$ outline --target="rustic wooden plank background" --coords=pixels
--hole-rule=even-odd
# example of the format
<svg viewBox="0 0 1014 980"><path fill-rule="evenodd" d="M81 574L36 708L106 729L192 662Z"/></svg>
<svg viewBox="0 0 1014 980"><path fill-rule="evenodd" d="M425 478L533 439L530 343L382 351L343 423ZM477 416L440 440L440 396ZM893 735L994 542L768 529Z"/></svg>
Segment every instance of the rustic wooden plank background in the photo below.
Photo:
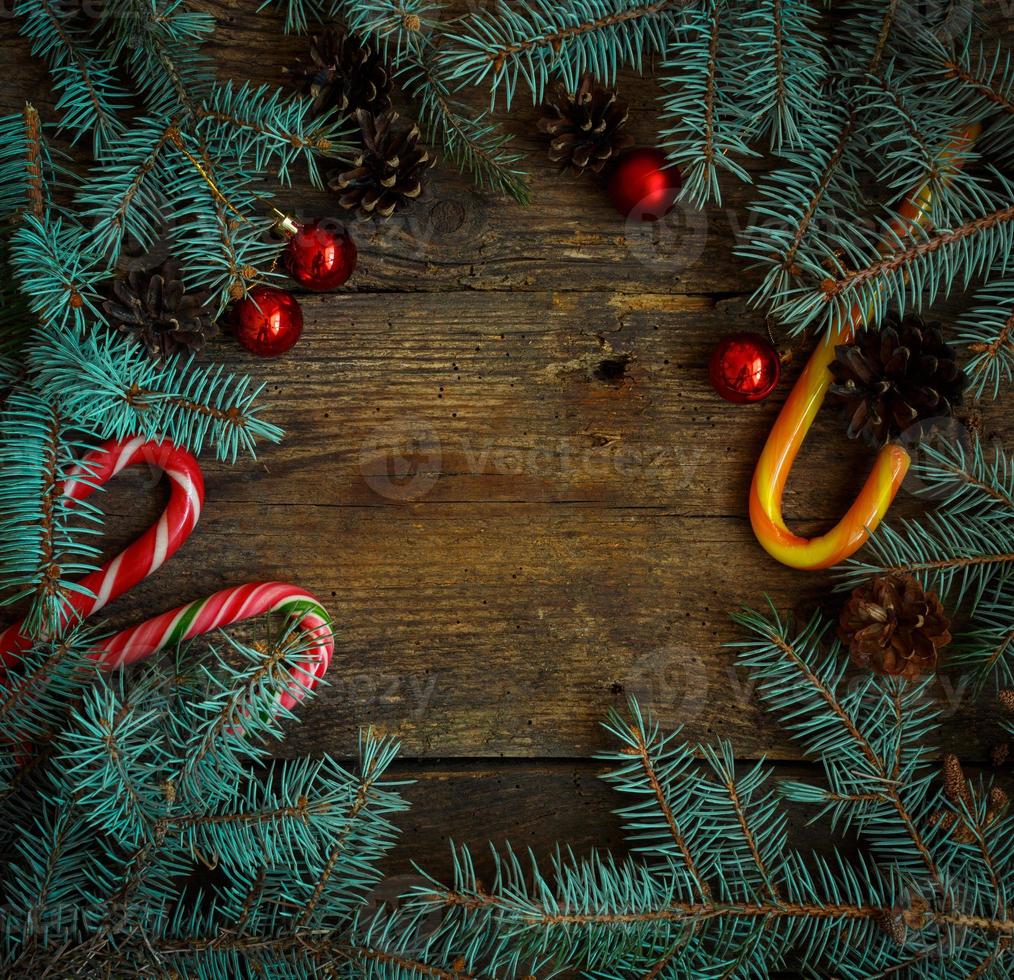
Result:
<svg viewBox="0 0 1014 980"><path fill-rule="evenodd" d="M745 407L723 403L708 387L705 364L716 340L731 329L765 330L764 319L745 305L755 279L731 253L746 224L750 188L727 186L724 206L702 215L678 212L659 226L624 227L595 179L562 179L547 161L530 106L519 105L506 120L533 171L534 204L526 208L485 194L439 163L426 196L409 214L378 228L358 223L359 269L339 295L304 296L304 340L283 359L261 362L223 340L209 355L263 379L287 440L232 468L206 461L207 503L198 531L169 566L109 610L124 623L248 578L284 578L317 592L337 618L338 648L329 683L278 752L352 754L358 727L371 723L403 739L400 773L417 780L393 872L409 876L409 855L443 874L448 866L446 841L511 840L544 853L558 839L584 846L619 844L610 797L589 757L606 744L598 721L634 693L668 725L683 723L690 738L729 737L744 761L767 754L788 775L807 767L779 727L760 711L747 677L733 667L729 610L771 597L779 608L803 611L834 602L830 575L793 572L770 560L754 541L746 515L747 488L756 456L806 353L798 350L781 387L766 403ZM810 533L831 525L847 504L870 455L846 440L836 419L818 421L786 498L792 524ZM223 77L277 83L306 40L283 37L280 18L249 0L204 0L221 25L211 49ZM936 687L951 724L948 743L971 762L982 760L995 734L990 708L946 672ZM161 492L136 474L123 477L106 496L109 553L147 524L161 505ZM2 43L5 111L29 97L45 115L53 105L45 72L7 24ZM653 142L657 92L653 81L625 74L620 85L638 141ZM282 199L297 217L336 214L336 203L301 179ZM987 438L1003 440L1011 433L1009 403L968 410ZM895 512L918 514L926 504L909 488ZM799 834L818 844L825 834L799 826Z"/></svg>

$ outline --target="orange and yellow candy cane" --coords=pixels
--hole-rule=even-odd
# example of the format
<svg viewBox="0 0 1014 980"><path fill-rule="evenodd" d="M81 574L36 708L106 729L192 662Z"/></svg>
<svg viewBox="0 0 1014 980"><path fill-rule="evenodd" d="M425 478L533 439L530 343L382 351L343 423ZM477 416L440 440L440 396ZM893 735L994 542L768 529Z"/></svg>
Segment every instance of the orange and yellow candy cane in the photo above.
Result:
<svg viewBox="0 0 1014 980"><path fill-rule="evenodd" d="M766 551L783 564L800 569L819 569L829 567L852 555L881 521L893 500L910 466L910 456L902 446L890 442L880 450L872 471L857 498L837 525L824 535L807 539L790 532L782 516L782 496L791 468L831 383L830 365L837 345L848 343L854 330L864 321L864 310L855 305L815 350L777 418L756 466L750 492L749 512L755 535ZM900 236L926 219L931 194L927 183L906 197L892 223L892 231ZM969 126L951 142L955 153L967 147L978 134L978 126ZM956 169L962 163L958 155L951 166Z"/></svg>

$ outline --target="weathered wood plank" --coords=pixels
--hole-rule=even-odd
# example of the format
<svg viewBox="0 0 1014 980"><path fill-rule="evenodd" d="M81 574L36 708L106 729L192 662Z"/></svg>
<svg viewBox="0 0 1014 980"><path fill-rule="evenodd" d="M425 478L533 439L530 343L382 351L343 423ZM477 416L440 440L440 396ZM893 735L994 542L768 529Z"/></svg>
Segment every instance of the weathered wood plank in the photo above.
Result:
<svg viewBox="0 0 1014 980"><path fill-rule="evenodd" d="M795 758L799 753L761 710L723 643L736 638L727 611L770 595L780 609L808 608L829 598L829 575L794 572L770 560L755 543L745 516L747 489L756 456L791 379L765 404L740 408L719 400L706 384L705 363L715 338L730 327L762 326L737 300L606 293L481 293L306 296L307 334L292 356L264 364L225 344L215 353L269 380L275 418L292 433L280 447L265 447L259 463L229 467L207 462L208 503L198 531L167 570L120 604L121 615L139 615L251 577L291 579L321 594L337 618L340 645L331 683L282 750L351 753L359 724L376 723L398 734L412 756L582 756L601 746L597 723L607 705L637 693L669 724L685 723L692 739L728 734L742 754ZM842 512L871 457L842 436L840 424L826 412L791 486L788 514L808 531L824 527ZM992 737L989 723L970 719L971 696L961 694L960 716L977 739L965 748L981 754ZM999 405L981 424L1009 437L1010 422ZM897 510L918 512L926 501L910 495ZM109 501L118 514L132 509L114 490Z"/></svg>

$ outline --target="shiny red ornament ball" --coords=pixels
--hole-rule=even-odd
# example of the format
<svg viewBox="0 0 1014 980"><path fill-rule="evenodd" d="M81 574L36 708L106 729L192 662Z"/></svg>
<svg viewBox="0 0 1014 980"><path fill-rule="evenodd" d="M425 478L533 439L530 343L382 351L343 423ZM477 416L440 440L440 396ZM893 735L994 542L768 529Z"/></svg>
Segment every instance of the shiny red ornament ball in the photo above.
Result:
<svg viewBox="0 0 1014 980"><path fill-rule="evenodd" d="M654 148L635 148L620 157L609 178L607 190L612 204L626 218L636 217L642 220L659 220L673 208L682 185L682 175L678 167L667 163L665 154Z"/></svg>
<svg viewBox="0 0 1014 980"><path fill-rule="evenodd" d="M777 385L780 374L780 359L772 344L762 335L754 333L737 333L724 337L715 348L709 366L710 382L720 396L731 402L744 403L760 401L767 397Z"/></svg>
<svg viewBox="0 0 1014 980"><path fill-rule="evenodd" d="M357 248L352 238L342 226L335 222L324 219L318 219L299 226L289 239L283 257L285 266L290 275L301 285L313 291L326 291L336 288L346 282L355 269L357 256Z"/></svg>
<svg viewBox="0 0 1014 980"><path fill-rule="evenodd" d="M259 285L250 290L245 298L235 303L230 312L231 331L242 345L258 356L271 357L279 355L290 349L298 340L302 332L303 320L300 305L290 292L267 285Z"/></svg>

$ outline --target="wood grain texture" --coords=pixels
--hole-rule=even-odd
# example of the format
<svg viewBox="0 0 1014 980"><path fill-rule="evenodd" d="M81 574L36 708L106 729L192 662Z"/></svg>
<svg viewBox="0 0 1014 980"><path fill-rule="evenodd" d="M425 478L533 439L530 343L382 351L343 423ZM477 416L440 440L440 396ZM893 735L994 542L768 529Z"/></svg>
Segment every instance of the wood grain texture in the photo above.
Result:
<svg viewBox="0 0 1014 980"><path fill-rule="evenodd" d="M225 364L265 372L276 417L291 431L281 446L265 448L259 464L230 468L208 463L208 501L199 530L174 562L176 574L151 580L126 600L133 615L251 577L293 580L323 596L336 617L340 643L331 681L281 750L350 753L360 724L376 723L400 736L410 756L582 756L602 746L597 723L605 707L634 693L697 740L722 732L748 757L798 758L798 751L758 707L747 678L734 668L728 611L771 598L779 608L806 611L829 598L830 575L796 572L771 561L756 544L744 513L755 456L788 386L766 403L746 408L723 403L709 390L703 368L714 339L733 325L759 326L738 300L583 293L363 293L305 298L306 335L293 356L263 366L225 346ZM830 413L814 432L788 496L789 519L811 532L826 527L843 510L870 455L845 439ZM948 689L941 694L957 700L959 745L981 756L994 734L969 691ZM908 492L896 512L920 513L927 501Z"/></svg>
<svg viewBox="0 0 1014 980"><path fill-rule="evenodd" d="M830 575L795 572L777 565L756 546L746 516L747 489L756 457L804 355L798 351L777 394L763 404L741 408L720 401L706 383L706 360L725 332L768 326L744 301L756 279L734 255L752 194L750 187L727 185L723 205L702 216L680 210L660 225L623 225L594 179L574 181L556 176L533 125L534 109L520 104L506 120L531 168L534 203L527 208L477 191L439 163L424 201L386 226L355 225L361 264L347 288L337 295L301 297L307 322L303 341L285 358L261 363L222 340L208 355L261 378L287 440L232 468L207 460L207 506L197 531L167 568L109 608L114 622L125 623L232 584L256 578L284 578L317 592L336 616L339 646L328 685L278 752L352 754L358 727L369 722L402 737L407 771L419 776L405 846L394 858L407 868L407 854L445 871L444 838L512 837L540 852L556 839L608 846L618 841L613 799L578 759L605 746L599 723L607 708L637 694L667 724L685 724L689 738L729 737L744 760L767 754L795 771L798 750L759 708L748 678L733 667L729 610L770 597L779 608L806 611L835 603ZM815 427L786 495L786 512L796 529L813 534L835 522L858 486L872 457L843 437L841 424L824 412ZM280 18L245 0L202 3L220 22L211 50L222 76L276 83L306 41L281 36ZM946 673L936 687L949 721L947 746L981 759L997 732L989 709ZM119 477L104 496L110 554L152 520L163 493L137 472ZM8 71L0 105L11 111L27 96L46 114L53 106L45 72L6 24L0 50ZM658 94L651 79L620 78L637 140L653 142ZM299 180L280 199L297 216L334 214L333 200ZM970 412L987 437L1011 443L1010 401ZM921 514L927 502L910 484L893 514ZM767 161L749 164L759 178Z"/></svg>

